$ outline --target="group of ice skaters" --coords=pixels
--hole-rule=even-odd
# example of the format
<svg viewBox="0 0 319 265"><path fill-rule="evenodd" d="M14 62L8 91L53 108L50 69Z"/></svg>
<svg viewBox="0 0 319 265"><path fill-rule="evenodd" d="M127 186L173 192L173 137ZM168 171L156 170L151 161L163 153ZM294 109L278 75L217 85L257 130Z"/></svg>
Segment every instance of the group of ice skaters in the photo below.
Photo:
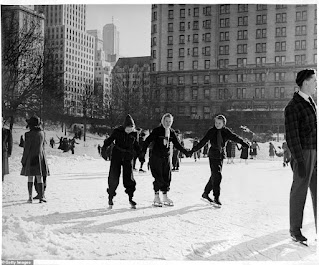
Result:
<svg viewBox="0 0 319 265"><path fill-rule="evenodd" d="M108 180L108 189L107 187L109 209L112 209L114 203L113 200L116 195L116 190L118 186L122 167L123 175L123 183L125 191L128 195L130 204L132 208L136 208L136 203L133 198L136 187L136 183L133 176L134 159L138 158L142 167L145 160L145 154L150 145L149 156L149 167L154 180L153 184L154 196L153 205L159 207L165 205L170 206L174 205L173 201L168 197L172 174L172 169L178 169L178 166L171 167L171 145L178 151L182 153L187 157L190 157L201 149L209 142L208 156L211 170L211 175L205 187L202 195L202 199L211 204L217 207L221 207L220 196L220 185L222 177L221 173L224 159L226 157L224 147L228 140L241 144L242 147L248 149L250 145L247 141L236 134L226 127L226 118L222 115L217 115L214 120L215 122L214 126L207 131L204 137L189 150L184 148L178 135L174 129L172 129L173 117L170 113L166 113L162 117L160 125L152 130L148 136L142 141L138 141L138 134L135 128L135 123L132 117L128 114L125 119L124 124L114 129L111 135L105 139L101 151L101 155L105 160L104 154L109 146L113 144ZM174 159L179 161L177 151ZM213 191L213 199L208 195ZM160 196L160 191L162 194L162 200Z"/></svg>

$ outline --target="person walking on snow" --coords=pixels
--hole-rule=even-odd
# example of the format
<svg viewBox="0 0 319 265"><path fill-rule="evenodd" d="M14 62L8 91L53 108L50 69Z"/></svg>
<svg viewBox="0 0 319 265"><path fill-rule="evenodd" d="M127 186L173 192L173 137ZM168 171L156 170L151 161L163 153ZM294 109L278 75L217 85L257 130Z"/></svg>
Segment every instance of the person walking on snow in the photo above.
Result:
<svg viewBox="0 0 319 265"><path fill-rule="evenodd" d="M306 69L298 72L296 79L296 83L299 87L299 91L294 93L293 97L285 108L284 114L285 118L285 129L287 145L291 153L291 165L293 172L293 180L290 192L289 210L290 220L290 234L293 240L303 243L308 239L302 235L301 231L303 220L303 215L308 189L309 187L311 195L313 207L316 231L317 231L317 120L316 105L311 96L315 95L317 86L315 69Z"/></svg>
<svg viewBox="0 0 319 265"><path fill-rule="evenodd" d="M121 167L123 170L123 184L125 189L125 193L127 193L129 198L129 202L132 208L136 208L136 203L133 199L133 196L136 189L136 182L133 175L133 160L136 154L140 155L140 148L138 143L137 134L135 130L135 123L132 117L128 114L125 119L124 124L114 129L111 135L106 139L104 141L101 152L104 153L109 146L115 141L113 148L108 179L108 189L107 187L109 209L113 207L113 199L116 195L116 190L118 186L121 172ZM105 156L102 157L105 159Z"/></svg>
<svg viewBox="0 0 319 265"><path fill-rule="evenodd" d="M30 128L30 131L25 133L25 141L22 159L21 160L22 166L21 175L28 176L28 187L29 197L28 202L32 204L32 198L33 176L35 176L37 181L36 183L38 194L39 203L47 202L44 196L44 191L43 178L50 175L49 170L48 164L46 158L44 147L44 133L40 126L40 118L35 115L27 120L27 128Z"/></svg>
<svg viewBox="0 0 319 265"><path fill-rule="evenodd" d="M270 142L269 143L269 156L271 160L274 160L275 153L275 149L274 145Z"/></svg>
<svg viewBox="0 0 319 265"><path fill-rule="evenodd" d="M153 206L161 207L164 203L164 205L173 206L173 201L168 198L167 194L170 190L171 177L171 173L170 148L170 142L180 151L189 156L189 152L181 145L175 132L171 127L173 122L173 116L169 113L165 113L162 117L160 126L153 129L149 136L146 139L142 151L142 156L145 156L146 151L148 147L151 143L154 143L150 159L149 158L151 173L154 178L153 187L155 194L154 202ZM162 202L159 195L159 191L163 192L163 204Z"/></svg>
<svg viewBox="0 0 319 265"><path fill-rule="evenodd" d="M229 140L239 143L244 147L248 148L249 144L246 142L239 136L226 127L226 117L223 115L219 115L215 117L215 125L208 130L206 134L196 146L192 148L191 152L195 152L201 148L210 140L211 146L208 154L211 172L211 175L205 187L202 197L204 200L219 207L222 205L219 199L220 195L220 185L222 178L222 173L223 159L226 158L225 153L225 143ZM213 190L214 200L209 197L209 193Z"/></svg>

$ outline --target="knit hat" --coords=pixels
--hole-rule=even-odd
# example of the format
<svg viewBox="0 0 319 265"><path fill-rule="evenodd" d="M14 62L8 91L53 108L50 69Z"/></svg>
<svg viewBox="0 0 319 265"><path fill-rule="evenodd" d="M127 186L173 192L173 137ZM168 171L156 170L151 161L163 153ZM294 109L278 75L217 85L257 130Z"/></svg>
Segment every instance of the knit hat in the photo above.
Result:
<svg viewBox="0 0 319 265"><path fill-rule="evenodd" d="M126 127L135 127L135 124L133 119L130 114L128 114L125 119L124 124L123 126Z"/></svg>
<svg viewBox="0 0 319 265"><path fill-rule="evenodd" d="M33 116L29 119L26 120L27 124L26 128L33 127L37 127L39 126L41 122L39 117L35 115Z"/></svg>
<svg viewBox="0 0 319 265"><path fill-rule="evenodd" d="M310 77L315 74L315 71L312 69L304 69L306 70L301 70L303 71L298 72L296 79L296 84L300 87L301 87L304 81L305 80L309 78Z"/></svg>
<svg viewBox="0 0 319 265"><path fill-rule="evenodd" d="M225 126L227 121L225 116L223 115L219 115L214 118L216 119L223 120L224 124Z"/></svg>

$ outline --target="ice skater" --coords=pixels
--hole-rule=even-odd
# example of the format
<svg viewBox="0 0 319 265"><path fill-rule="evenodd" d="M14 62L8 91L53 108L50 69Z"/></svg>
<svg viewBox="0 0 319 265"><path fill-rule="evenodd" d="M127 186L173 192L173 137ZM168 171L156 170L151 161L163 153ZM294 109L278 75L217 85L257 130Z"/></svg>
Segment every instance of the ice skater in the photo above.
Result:
<svg viewBox="0 0 319 265"><path fill-rule="evenodd" d="M226 117L223 115L219 115L215 117L215 125L208 130L206 134L196 146L192 148L191 152L195 152L201 148L210 140L211 146L208 154L211 172L211 175L205 187L202 195L202 199L218 207L222 205L220 201L220 185L222 178L222 173L223 159L226 158L225 153L225 143L229 140L234 142L239 143L244 147L248 148L249 144L243 139L239 136L226 127ZM209 197L209 193L213 190L214 200Z"/></svg>
<svg viewBox="0 0 319 265"><path fill-rule="evenodd" d="M154 202L153 205L159 207L163 205L173 206L174 205L172 200L168 198L167 194L170 190L171 177L170 144L171 143L180 151L189 156L190 152L181 145L175 132L171 127L173 122L173 116L169 113L165 113L162 117L160 126L153 129L149 136L146 139L142 151L144 157L148 146L152 143L154 143L150 159L149 158L151 173L154 178L153 187L155 194ZM163 194L163 203L161 200L159 195L160 190Z"/></svg>
<svg viewBox="0 0 319 265"><path fill-rule="evenodd" d="M133 196L136 189L136 182L133 175L133 160L136 154L140 155L140 150L137 137L137 133L135 130L135 123L132 117L128 114L126 117L123 125L116 128L108 138L104 140L104 144L101 151L104 152L114 141L115 143L113 148L109 172L107 194L108 192L108 201L109 209L113 208L113 199L116 195L116 190L118 186L121 172L121 167L123 170L123 184L125 189L125 193L127 193L129 198L129 202L132 208L136 208L136 203L133 199ZM103 156L104 160L106 158Z"/></svg>

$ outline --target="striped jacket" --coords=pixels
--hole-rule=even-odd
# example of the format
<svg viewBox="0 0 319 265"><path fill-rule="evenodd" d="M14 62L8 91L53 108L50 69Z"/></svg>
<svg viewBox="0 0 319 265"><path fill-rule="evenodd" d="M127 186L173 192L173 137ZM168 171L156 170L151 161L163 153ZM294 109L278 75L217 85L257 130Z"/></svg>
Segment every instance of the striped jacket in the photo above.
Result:
<svg viewBox="0 0 319 265"><path fill-rule="evenodd" d="M305 149L317 149L317 117L315 108L308 102L303 98L296 92L295 92L292 99L285 108L284 114L285 118L285 124L286 140L292 156L298 163L304 161L302 150Z"/></svg>

